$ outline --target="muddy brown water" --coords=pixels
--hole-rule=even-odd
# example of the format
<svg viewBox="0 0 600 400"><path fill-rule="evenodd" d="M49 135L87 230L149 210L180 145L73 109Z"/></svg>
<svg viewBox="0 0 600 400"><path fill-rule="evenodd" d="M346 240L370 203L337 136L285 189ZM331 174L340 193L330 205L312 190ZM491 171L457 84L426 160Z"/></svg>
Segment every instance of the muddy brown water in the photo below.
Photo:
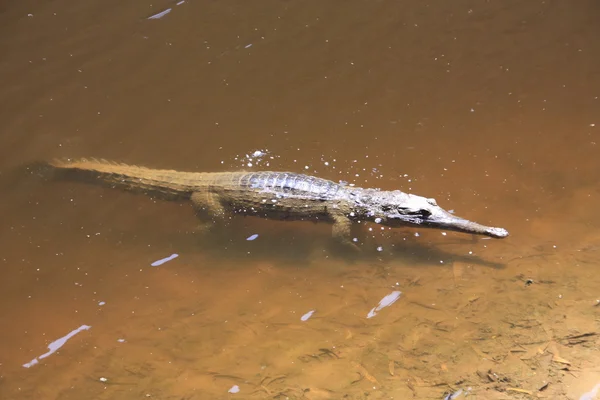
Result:
<svg viewBox="0 0 600 400"><path fill-rule="evenodd" d="M600 4L595 1L390 1L302 2L298 1L72 2L4 2L0 7L0 128L0 216L0 399L216 399L239 398L376 399L511 398L594 399L600 380L598 341L600 228ZM51 157L100 157L153 167L197 171L288 169L363 186L397 189L435 198L442 207L479 222L507 228L512 236L502 241L448 232L362 226L361 255L350 257L332 251L329 226L302 222L279 223L241 217L209 237L198 238L191 206L74 182L51 182L29 174L23 165ZM367 319L368 312L393 291L401 291L399 300ZM154 268L150 264L173 254L180 256ZM256 150L268 151L267 156L247 160ZM170 7L171 12L159 18L147 19Z"/></svg>

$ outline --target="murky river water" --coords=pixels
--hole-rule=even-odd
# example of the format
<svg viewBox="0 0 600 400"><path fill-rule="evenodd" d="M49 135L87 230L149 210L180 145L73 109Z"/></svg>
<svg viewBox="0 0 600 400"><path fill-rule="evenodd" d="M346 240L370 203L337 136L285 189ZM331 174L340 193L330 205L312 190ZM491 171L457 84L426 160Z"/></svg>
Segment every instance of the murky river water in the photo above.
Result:
<svg viewBox="0 0 600 400"><path fill-rule="evenodd" d="M594 1L388 1L302 2L298 1L56 2L25 1L1 4L0 113L0 215L0 399L219 399L223 398L322 399L509 399L513 398L594 399L600 382L598 335L600 244L600 5ZM31 174L24 165L57 157L98 157L134 164L189 171L288 170L368 187L398 189L433 198L462 217L510 230L510 238L498 240L433 230L362 228L361 254L349 256L333 249L330 225L237 218L207 237L194 234L197 223L190 205L77 182L54 182ZM366 318L384 297L398 291L400 298ZM157 267L151 263L178 254Z"/></svg>

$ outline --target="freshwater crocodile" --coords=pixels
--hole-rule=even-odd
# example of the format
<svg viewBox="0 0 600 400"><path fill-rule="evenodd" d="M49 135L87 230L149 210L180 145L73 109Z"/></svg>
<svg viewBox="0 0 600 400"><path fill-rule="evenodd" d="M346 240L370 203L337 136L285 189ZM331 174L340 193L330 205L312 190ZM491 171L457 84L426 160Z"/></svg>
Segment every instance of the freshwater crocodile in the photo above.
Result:
<svg viewBox="0 0 600 400"><path fill-rule="evenodd" d="M123 164L99 159L58 159L48 163L55 171L90 178L96 182L173 199L185 199L190 200L199 218L207 223L225 219L234 214L281 220L298 220L321 221L332 223L332 236L343 243L355 246L350 240L352 222L368 221L391 227L408 226L441 229L488 236L494 238L505 238L509 234L504 228L486 226L455 216L438 206L434 199L405 193L398 190L388 191L347 186L328 180L291 172L183 172L172 170L163 170Z"/></svg>

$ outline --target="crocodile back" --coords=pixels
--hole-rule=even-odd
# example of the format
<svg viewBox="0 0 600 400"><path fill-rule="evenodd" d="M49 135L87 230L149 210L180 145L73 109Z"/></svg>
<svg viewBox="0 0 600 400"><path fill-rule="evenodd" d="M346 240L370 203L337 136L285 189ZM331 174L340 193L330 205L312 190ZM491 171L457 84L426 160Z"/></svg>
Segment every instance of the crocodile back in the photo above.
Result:
<svg viewBox="0 0 600 400"><path fill-rule="evenodd" d="M332 181L311 176L289 172L274 172L266 171L264 172L256 172L246 173L240 177L238 182L240 189L244 189L248 191L266 193L271 193L285 197L300 198L320 200L327 200L334 199L342 189L341 185Z"/></svg>

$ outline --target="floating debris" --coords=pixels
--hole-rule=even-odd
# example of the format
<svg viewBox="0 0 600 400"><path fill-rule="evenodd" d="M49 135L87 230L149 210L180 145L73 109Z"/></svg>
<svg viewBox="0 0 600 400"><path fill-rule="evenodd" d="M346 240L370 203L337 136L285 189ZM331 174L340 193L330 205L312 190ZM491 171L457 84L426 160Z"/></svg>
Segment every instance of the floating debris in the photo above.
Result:
<svg viewBox="0 0 600 400"><path fill-rule="evenodd" d="M600 383L598 384L596 384L593 389L589 392L583 393L579 399L580 400L592 400L596 399L597 394L600 389Z"/></svg>
<svg viewBox="0 0 600 400"><path fill-rule="evenodd" d="M382 309L382 308L387 307L391 305L397 301L401 294L401 292L399 291L393 291L393 292L389 294L382 299L377 306L370 310L370 311L367 316L367 318L371 318L378 314L376 313Z"/></svg>
<svg viewBox="0 0 600 400"><path fill-rule="evenodd" d="M172 10L172 8L169 8L165 10L151 16L146 19L150 20L155 19L159 19L170 13Z"/></svg>
<svg viewBox="0 0 600 400"><path fill-rule="evenodd" d="M23 367L28 368L39 363L39 360L43 359L49 356L55 352L59 349L71 338L78 333L84 330L88 330L92 327L87 325L83 325L78 328L72 331L65 336L54 341L47 346L49 350L48 352L43 354L29 362L30 363L23 364Z"/></svg>
<svg viewBox="0 0 600 400"><path fill-rule="evenodd" d="M229 393L233 393L234 394L239 392L240 390L239 386L237 385L235 385L231 387L228 391Z"/></svg>
<svg viewBox="0 0 600 400"><path fill-rule="evenodd" d="M101 301L97 304L100 306L102 306L106 304L104 301Z"/></svg>
<svg viewBox="0 0 600 400"><path fill-rule="evenodd" d="M312 316L315 311L316 310L312 310L308 312L301 317L301 321L306 321Z"/></svg>
<svg viewBox="0 0 600 400"><path fill-rule="evenodd" d="M252 241L258 238L260 236L257 234L253 234L246 239L248 241Z"/></svg>
<svg viewBox="0 0 600 400"><path fill-rule="evenodd" d="M147 18L149 20L159 19L165 16L171 12L173 8L169 8L162 11ZM185 0L180 0L174 5L178 6L181 5L185 3Z"/></svg>
<svg viewBox="0 0 600 400"><path fill-rule="evenodd" d="M451 393L444 397L444 400L453 400L459 397L463 392L463 391L464 390L460 389L456 391L452 393Z"/></svg>
<svg viewBox="0 0 600 400"><path fill-rule="evenodd" d="M159 266L178 257L179 255L174 253L170 256L156 261L151 264L151 266Z"/></svg>

